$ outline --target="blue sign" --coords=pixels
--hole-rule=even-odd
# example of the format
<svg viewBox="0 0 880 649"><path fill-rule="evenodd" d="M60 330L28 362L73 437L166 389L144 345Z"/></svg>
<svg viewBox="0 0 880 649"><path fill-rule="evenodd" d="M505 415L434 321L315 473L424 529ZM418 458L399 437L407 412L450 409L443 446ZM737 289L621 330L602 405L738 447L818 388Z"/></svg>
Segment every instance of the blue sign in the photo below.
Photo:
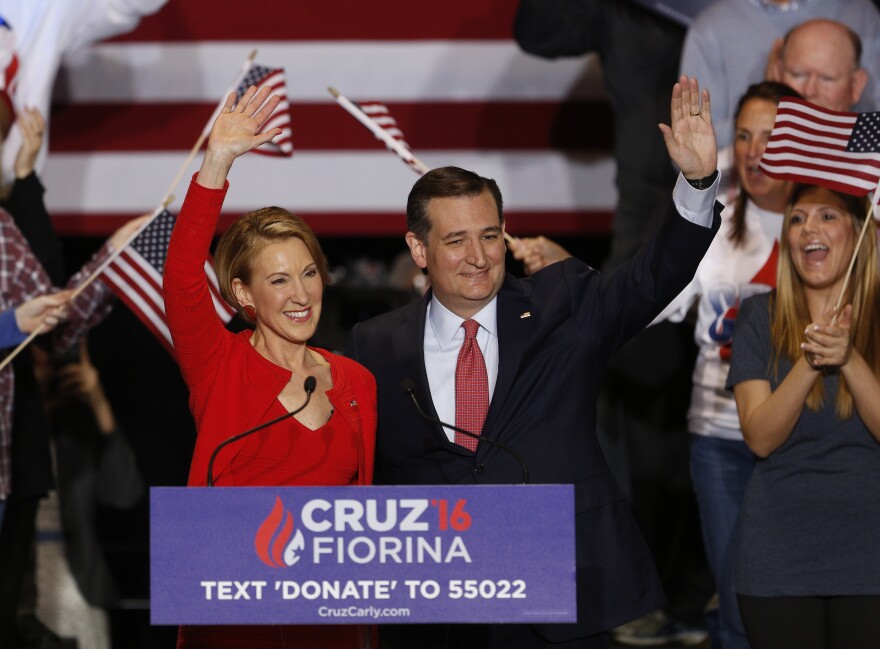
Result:
<svg viewBox="0 0 880 649"><path fill-rule="evenodd" d="M484 486L151 488L151 623L156 624L354 624L427 623L567 623L576 621L574 519L574 497L571 485Z"/></svg>

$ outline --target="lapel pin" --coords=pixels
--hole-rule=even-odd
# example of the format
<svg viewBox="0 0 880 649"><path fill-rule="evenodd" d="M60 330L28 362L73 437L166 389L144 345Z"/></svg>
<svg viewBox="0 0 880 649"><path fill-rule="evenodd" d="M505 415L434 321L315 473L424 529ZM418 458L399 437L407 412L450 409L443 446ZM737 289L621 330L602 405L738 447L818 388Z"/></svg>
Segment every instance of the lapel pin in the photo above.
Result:
<svg viewBox="0 0 880 649"><path fill-rule="evenodd" d="M522 319L526 318L531 317L531 313L528 311L521 313L519 317Z"/></svg>
<svg viewBox="0 0 880 649"><path fill-rule="evenodd" d="M350 403L350 407L357 407L357 401L355 400L351 400Z"/></svg>

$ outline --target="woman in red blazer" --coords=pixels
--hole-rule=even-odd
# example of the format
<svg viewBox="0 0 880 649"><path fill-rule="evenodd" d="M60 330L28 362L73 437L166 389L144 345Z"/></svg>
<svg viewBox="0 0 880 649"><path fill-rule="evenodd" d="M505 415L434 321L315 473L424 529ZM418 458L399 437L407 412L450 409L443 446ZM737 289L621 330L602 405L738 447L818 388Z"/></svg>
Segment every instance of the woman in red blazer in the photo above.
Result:
<svg viewBox="0 0 880 649"><path fill-rule="evenodd" d="M236 105L232 94L214 124L200 170L193 179L171 236L164 276L166 311L177 357L190 393L190 406L197 425L197 439L189 477L189 486L205 486L211 455L224 440L297 409L306 401L306 379L313 376L316 386L306 407L293 416L222 448L214 459L211 474L215 485L243 486L371 484L376 423L376 389L374 377L359 363L308 345L320 317L324 287L329 283L327 262L311 229L297 217L278 207L266 207L243 216L221 238L214 258L223 298L256 326L253 332L229 333L218 318L204 273L204 265L228 185L226 178L235 158L277 136L279 128L257 135L257 131L279 102L266 87L258 92L252 86ZM246 647L253 649L289 647L349 648L366 646L366 628L353 626L305 626L191 627L181 627L177 647Z"/></svg>

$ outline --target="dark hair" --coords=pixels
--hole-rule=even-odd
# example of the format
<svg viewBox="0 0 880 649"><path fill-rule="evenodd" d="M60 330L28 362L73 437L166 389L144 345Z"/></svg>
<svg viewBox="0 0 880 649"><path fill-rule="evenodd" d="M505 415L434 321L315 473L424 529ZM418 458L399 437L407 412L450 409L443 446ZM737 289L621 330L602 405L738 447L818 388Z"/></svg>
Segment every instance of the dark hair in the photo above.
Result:
<svg viewBox="0 0 880 649"><path fill-rule="evenodd" d="M328 286L330 282L328 263L318 241L310 227L301 219L283 208L271 206L253 211L239 218L220 238L214 256L215 267L220 291L223 298L247 320L253 321L243 310L235 296L232 286L233 280L237 278L247 285L251 280L251 274L256 257L266 244L293 238L301 240L311 254L323 283Z"/></svg>
<svg viewBox="0 0 880 649"><path fill-rule="evenodd" d="M764 100L778 105L782 98L787 96L802 98L800 94L786 84L770 81L764 81L750 86L738 101L733 120L735 129L736 122L745 105L751 100ZM743 246L746 231L745 212L746 204L750 198L744 188L741 187L734 204L734 211L732 217L732 227L729 236L735 247ZM734 173L737 168L734 164Z"/></svg>
<svg viewBox="0 0 880 649"><path fill-rule="evenodd" d="M502 196L497 184L493 179L485 178L471 171L452 166L433 169L422 176L414 185L409 194L407 205L407 229L416 235L420 241L426 242L432 226L427 210L429 202L435 198L476 197L489 190L496 204L500 224L504 223Z"/></svg>

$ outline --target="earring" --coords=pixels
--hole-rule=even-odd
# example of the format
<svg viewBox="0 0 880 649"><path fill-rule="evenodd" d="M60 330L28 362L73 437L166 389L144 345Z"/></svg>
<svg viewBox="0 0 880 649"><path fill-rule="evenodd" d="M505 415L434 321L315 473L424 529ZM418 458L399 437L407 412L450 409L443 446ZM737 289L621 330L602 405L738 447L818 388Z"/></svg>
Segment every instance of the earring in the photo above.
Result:
<svg viewBox="0 0 880 649"><path fill-rule="evenodd" d="M256 319L256 310L254 306L247 304L248 305L243 305L242 309L248 318L255 321Z"/></svg>

